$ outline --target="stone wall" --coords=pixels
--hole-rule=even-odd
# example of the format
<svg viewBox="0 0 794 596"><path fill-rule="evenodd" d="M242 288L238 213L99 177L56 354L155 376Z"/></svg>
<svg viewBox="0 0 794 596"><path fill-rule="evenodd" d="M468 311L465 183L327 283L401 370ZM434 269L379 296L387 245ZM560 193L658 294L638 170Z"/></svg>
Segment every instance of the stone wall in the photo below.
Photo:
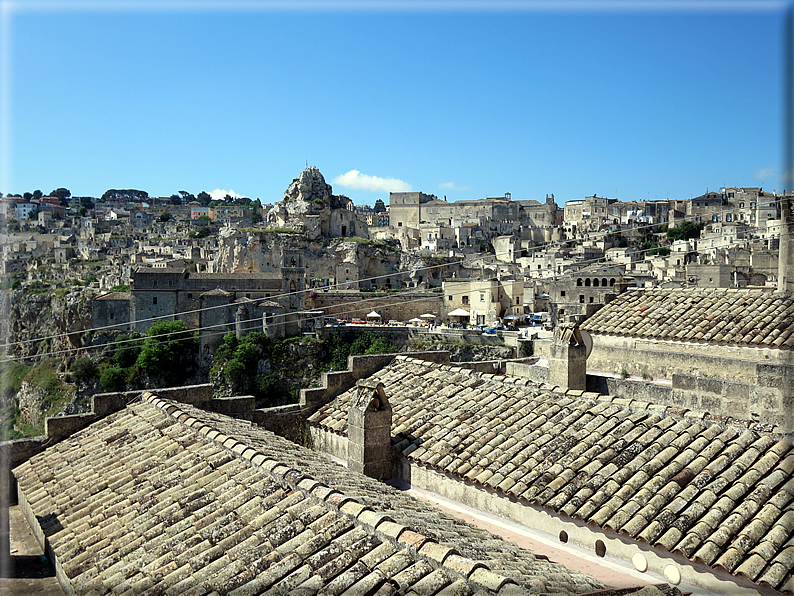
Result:
<svg viewBox="0 0 794 596"><path fill-rule="evenodd" d="M587 373L586 391L591 393L607 396L637 407L647 408L651 404L662 407L671 407L706 419L749 427L757 431L780 433L791 437L794 433L794 398L791 393L794 386L794 365L758 363L752 381L720 379L695 375L674 374L670 385L647 381ZM506 375L529 379L538 384L550 383L548 367L517 362L507 362Z"/></svg>
<svg viewBox="0 0 794 596"><path fill-rule="evenodd" d="M778 362L794 364L794 352L788 350L739 346L730 346L693 342L679 342L659 340L644 340L628 337L593 335L593 349L588 359L588 370L620 374L624 370L633 375L645 374L657 378L672 378L673 374L696 374L727 379L742 379L746 381L755 374L756 362Z"/></svg>
<svg viewBox="0 0 794 596"><path fill-rule="evenodd" d="M443 297L442 293L428 292L394 293L384 294L347 292L312 292L307 302L307 308L323 310L327 315L349 320L355 318L365 319L367 314L373 310L378 312L384 321L390 320L407 321L426 313L437 314L441 312L443 305Z"/></svg>
<svg viewBox="0 0 794 596"><path fill-rule="evenodd" d="M340 395L355 385L356 381L370 376L388 364L395 358L396 354L369 355L349 356L347 370L322 373L322 387L318 388L301 389L300 405L306 417L318 408ZM403 355L442 364L449 364L449 353L441 351L431 351L429 352L412 352Z"/></svg>
<svg viewBox="0 0 794 596"><path fill-rule="evenodd" d="M130 321L130 293L122 293L123 298L117 299L114 295L110 298L99 299L92 301L92 313L93 329L114 326L119 330L128 330L129 326L124 324Z"/></svg>

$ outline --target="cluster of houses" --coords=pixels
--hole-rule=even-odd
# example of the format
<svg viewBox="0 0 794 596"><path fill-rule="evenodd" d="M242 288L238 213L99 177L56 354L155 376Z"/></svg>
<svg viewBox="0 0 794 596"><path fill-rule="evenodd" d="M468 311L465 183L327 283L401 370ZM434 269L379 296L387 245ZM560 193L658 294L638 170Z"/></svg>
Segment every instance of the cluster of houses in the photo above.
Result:
<svg viewBox="0 0 794 596"><path fill-rule="evenodd" d="M283 201L260 209L228 203L208 208L195 201L177 205L172 198L119 198L96 201L90 216L77 216L75 199L10 197L0 198L0 216L9 231L3 238L3 275L35 281L44 278L57 282L70 278L69 267L82 261L103 263L94 276L99 290L132 285L137 267L179 269L195 273L239 273L217 259L224 240L217 235L218 227L243 229L254 232L284 225L293 215L287 200L305 196L297 190L303 179L321 187L330 204L315 196L298 229L310 241L322 244L336 238L355 237L396 246L412 260L374 270L370 263L350 255L331 268L307 262L308 287L317 287L319 279L332 290L369 290L382 286L438 292L432 312L444 320L449 312L469 311L469 324L491 324L545 310L555 322L593 310L625 287L712 288L774 287L778 282L781 199L789 195L765 192L762 188L725 188L690 199L625 202L593 195L558 207L552 194L542 200L513 200L509 192L500 197L451 202L423 192L394 192L374 209L354 208L347 197L335 197L316 168L308 168L293 183ZM685 222L702 225L698 235L669 243L662 225L673 229ZM280 252L272 268L259 273L277 273ZM294 239L289 249L301 249L300 239ZM323 208L330 214L318 224Z"/></svg>

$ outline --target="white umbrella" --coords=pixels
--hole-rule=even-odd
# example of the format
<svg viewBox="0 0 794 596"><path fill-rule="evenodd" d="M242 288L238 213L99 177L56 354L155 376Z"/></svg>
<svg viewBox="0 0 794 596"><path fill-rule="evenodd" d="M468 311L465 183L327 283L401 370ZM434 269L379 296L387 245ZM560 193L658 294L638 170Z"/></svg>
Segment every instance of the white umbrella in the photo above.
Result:
<svg viewBox="0 0 794 596"><path fill-rule="evenodd" d="M367 318L381 318L381 315L378 313L374 311L373 311L367 315Z"/></svg>
<svg viewBox="0 0 794 596"><path fill-rule="evenodd" d="M468 312L463 309L459 308L448 313L448 316L454 316L458 317L463 316L469 316L469 312Z"/></svg>
<svg viewBox="0 0 794 596"><path fill-rule="evenodd" d="M426 319L432 319L436 318L435 315L427 313L428 314L424 314L420 315L421 318Z"/></svg>
<svg viewBox="0 0 794 596"><path fill-rule="evenodd" d="M423 322L424 321L420 318L413 318L408 321L408 322L413 323L419 322Z"/></svg>

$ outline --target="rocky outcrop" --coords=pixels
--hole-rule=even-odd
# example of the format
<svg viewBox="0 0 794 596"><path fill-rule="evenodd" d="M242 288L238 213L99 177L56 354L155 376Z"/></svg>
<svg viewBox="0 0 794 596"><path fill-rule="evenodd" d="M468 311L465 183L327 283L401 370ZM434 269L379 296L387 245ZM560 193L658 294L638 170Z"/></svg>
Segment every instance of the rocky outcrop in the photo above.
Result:
<svg viewBox="0 0 794 596"><path fill-rule="evenodd" d="M8 344L7 355L15 357L29 357L54 352L60 352L82 347L82 332L92 328L92 301L95 291L85 288L64 294L50 292L39 294L24 286L21 289L3 293L3 312L7 314L4 332ZM58 355L64 359L75 356L75 352L68 352Z"/></svg>
<svg viewBox="0 0 794 596"><path fill-rule="evenodd" d="M368 225L356 218L352 200L342 195L337 196L333 194L331 185L327 184L323 176L316 167L312 166L305 169L288 187L282 200L274 205L267 217L268 227L295 231L304 234L310 239L325 237L351 236L368 237Z"/></svg>
<svg viewBox="0 0 794 596"><path fill-rule="evenodd" d="M294 235L263 231L259 232L245 231L228 228L220 232L217 258L210 267L213 272L232 273L236 272L279 273L285 249L300 249L303 253L310 287L313 279L333 280L337 278L339 266L345 263L355 264L358 272L357 279L394 276L400 269L401 253L382 243L377 243L347 240L342 238L315 242ZM381 285L384 281L374 280L375 284Z"/></svg>
<svg viewBox="0 0 794 596"><path fill-rule="evenodd" d="M43 402L46 396L46 389L33 385L27 381L23 381L15 399L20 412L18 422L39 428L43 425Z"/></svg>

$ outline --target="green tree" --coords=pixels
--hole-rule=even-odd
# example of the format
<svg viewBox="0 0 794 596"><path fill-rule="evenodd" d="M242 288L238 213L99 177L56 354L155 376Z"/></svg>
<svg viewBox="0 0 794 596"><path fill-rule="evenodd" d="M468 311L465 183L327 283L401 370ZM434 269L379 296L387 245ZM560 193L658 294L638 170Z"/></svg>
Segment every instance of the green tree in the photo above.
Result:
<svg viewBox="0 0 794 596"><path fill-rule="evenodd" d="M96 377L97 373L97 369L95 364L90 357L86 357L77 358L71 365L70 369L75 380L79 382L87 380Z"/></svg>
<svg viewBox="0 0 794 596"><path fill-rule="evenodd" d="M197 195L196 200L203 206L208 206L212 200L212 198L210 194L204 191L202 191Z"/></svg>
<svg viewBox="0 0 794 596"><path fill-rule="evenodd" d="M43 195L41 190L34 190L32 197L35 200L40 200Z"/></svg>
<svg viewBox="0 0 794 596"><path fill-rule="evenodd" d="M161 222L166 222L172 219L172 214L168 212L165 212L161 213L158 219Z"/></svg>
<svg viewBox="0 0 794 596"><path fill-rule="evenodd" d="M386 208L383 200L379 199L377 199L374 206L374 212L377 213L382 213L386 212Z"/></svg>
<svg viewBox="0 0 794 596"><path fill-rule="evenodd" d="M232 359L227 362L224 368L224 377L226 381L234 390L244 389L247 384L246 368L244 364L238 360Z"/></svg>
<svg viewBox="0 0 794 596"><path fill-rule="evenodd" d="M186 191L182 190L178 191L178 192L181 197L183 205L196 200L196 197L192 194Z"/></svg>
<svg viewBox="0 0 794 596"><path fill-rule="evenodd" d="M234 359L242 363L247 368L255 366L261 356L261 350L255 343L245 342L241 343L234 352Z"/></svg>
<svg viewBox="0 0 794 596"><path fill-rule="evenodd" d="M114 352L110 360L116 365L123 368L128 368L134 366L141 351L142 341L131 341L131 338L126 334L120 334L113 343Z"/></svg>
<svg viewBox="0 0 794 596"><path fill-rule="evenodd" d="M102 195L101 200L103 201L119 199L124 200L133 200L142 201L148 198L148 192L134 189L126 189L122 190L118 189L109 189Z"/></svg>
<svg viewBox="0 0 794 596"><path fill-rule="evenodd" d="M68 198L71 197L71 193L68 189L64 188L57 188L49 193L49 196L53 196L59 198L62 204L65 203Z"/></svg>
<svg viewBox="0 0 794 596"><path fill-rule="evenodd" d="M127 375L127 371L121 367L113 366L103 370L100 376L100 382L104 390L108 392L114 392L121 391L125 388L125 384Z"/></svg>
<svg viewBox="0 0 794 596"><path fill-rule="evenodd" d="M697 223L689 221L684 221L680 226L668 229L667 234L668 240L671 241L682 240L701 237L700 236L701 231L705 228L705 222L701 222Z"/></svg>
<svg viewBox="0 0 794 596"><path fill-rule="evenodd" d="M198 349L198 341L182 320L174 321L158 321L150 327L142 349L136 361L136 365L144 372L160 376L168 383L174 385L181 383L188 375L195 361Z"/></svg>

